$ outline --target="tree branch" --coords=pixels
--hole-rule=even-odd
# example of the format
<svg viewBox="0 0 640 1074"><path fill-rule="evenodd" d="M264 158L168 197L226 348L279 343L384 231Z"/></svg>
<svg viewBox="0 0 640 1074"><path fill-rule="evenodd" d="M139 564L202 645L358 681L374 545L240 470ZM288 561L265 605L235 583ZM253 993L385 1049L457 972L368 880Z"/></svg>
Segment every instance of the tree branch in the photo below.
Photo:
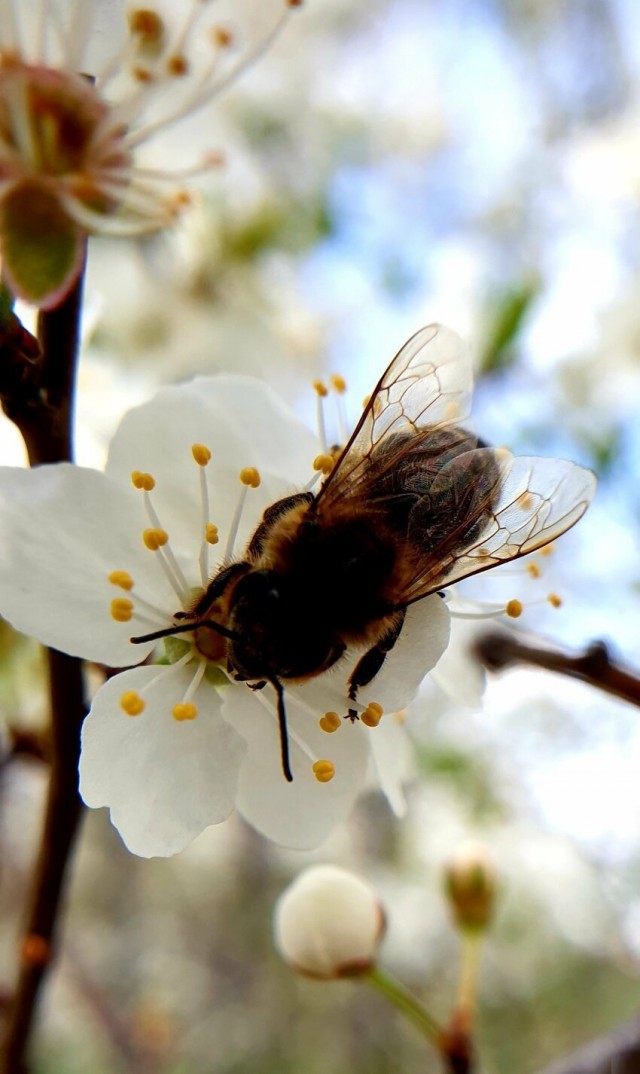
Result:
<svg viewBox="0 0 640 1074"><path fill-rule="evenodd" d="M598 641L591 643L581 655L573 656L559 650L530 644L504 632L492 632L480 637L475 643L474 653L489 671L500 671L518 664L526 664L586 682L607 693L640 706L640 679L613 661L604 642Z"/></svg>
<svg viewBox="0 0 640 1074"><path fill-rule="evenodd" d="M52 960L68 865L78 830L82 807L77 788L81 725L86 714L82 662L55 650L47 650L51 709L51 772L40 847L35 869L27 922L22 942L18 980L7 1015L7 1032L0 1067L3 1074L21 1074L27 1069L25 1057L39 995ZM83 276L58 309L40 314L38 325L39 360L34 360L34 349L25 354L21 376L16 376L19 354L0 386L3 408L23 434L31 465L72 460L73 452L72 435L76 360L78 352Z"/></svg>

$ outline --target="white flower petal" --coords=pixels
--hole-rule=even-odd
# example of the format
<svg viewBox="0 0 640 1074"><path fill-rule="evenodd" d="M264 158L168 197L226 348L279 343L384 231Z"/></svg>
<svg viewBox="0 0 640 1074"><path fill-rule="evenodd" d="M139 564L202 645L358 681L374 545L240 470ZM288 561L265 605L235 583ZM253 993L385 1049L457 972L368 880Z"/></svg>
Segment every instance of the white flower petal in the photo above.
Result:
<svg viewBox="0 0 640 1074"><path fill-rule="evenodd" d="M445 601L435 594L410 606L399 638L377 675L367 687L363 687L359 693L359 700L365 703L376 701L387 714L405 708L414 698L422 681L435 665L445 650L449 641L450 617Z"/></svg>
<svg viewBox="0 0 640 1074"><path fill-rule="evenodd" d="M475 621L459 619L452 615L450 643L431 674L433 680L451 700L464 706L476 708L481 705L486 681L485 671L477 658L472 655L472 647L475 640L486 628L486 624Z"/></svg>
<svg viewBox="0 0 640 1074"><path fill-rule="evenodd" d="M236 554L241 555L265 508L276 500L301 489L313 475L311 464L319 449L316 438L266 385L245 376L221 376L197 379L187 384L163 388L147 403L128 412L112 439L106 471L114 480L127 481L132 470L148 471L158 480L152 496L164 527L168 530L174 546L190 553L186 563L195 563L201 529L199 470L190 453L193 443L204 443L212 452L212 458L205 470L210 496L210 519L220 530L220 556L223 552L227 533L242 488L238 477L242 467L257 467L262 479L259 489L248 489L246 505L236 544Z"/></svg>
<svg viewBox="0 0 640 1074"><path fill-rule="evenodd" d="M171 611L176 601L150 552L145 549L138 535L147 524L138 492L118 486L100 472L65 464L27 470L0 468L0 610L15 628L67 653L114 666L128 665L143 659L151 646L132 646L128 638L142 629L132 629L132 623L117 623L110 616L111 599L127 595L109 583L108 576L114 570L128 570L141 593L150 593Z"/></svg>
<svg viewBox="0 0 640 1074"><path fill-rule="evenodd" d="M325 710L313 711L303 704L305 687L287 689L285 694L293 783L286 782L281 768L280 745L274 698L270 687L266 686L263 691L253 693L246 687L246 695L234 688L223 692L223 714L246 739L248 751L241 767L237 803L238 809L252 826L274 841L292 848L305 849L317 846L348 813L361 790L366 771L369 751L368 736L371 730L358 723L344 722L334 734L328 734L319 727L318 720ZM311 767L316 760L330 760L335 766L335 776L329 783L318 783Z"/></svg>
<svg viewBox="0 0 640 1074"><path fill-rule="evenodd" d="M109 806L113 823L132 852L144 857L173 855L207 827L225 820L233 810L239 765L246 748L242 738L220 716L220 699L215 689L204 681L193 698L198 707L198 716L192 720L177 722L170 711L181 699L194 675L190 668L147 666L129 670L109 680L98 692L83 727L80 772L80 794L91 807ZM124 691L144 692L145 710L138 716L126 716L119 704Z"/></svg>
<svg viewBox="0 0 640 1074"><path fill-rule="evenodd" d="M372 729L370 740L371 755L377 781L391 808L397 817L404 817L408 808L403 787L413 770L412 758L409 740L402 722L390 714L383 717L378 727Z"/></svg>

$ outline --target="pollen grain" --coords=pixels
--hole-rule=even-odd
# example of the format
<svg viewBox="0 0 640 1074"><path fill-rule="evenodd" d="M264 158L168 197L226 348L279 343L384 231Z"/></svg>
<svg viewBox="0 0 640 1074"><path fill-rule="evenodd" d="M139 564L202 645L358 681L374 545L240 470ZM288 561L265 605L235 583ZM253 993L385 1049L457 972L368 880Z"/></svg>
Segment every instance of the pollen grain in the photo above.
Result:
<svg viewBox="0 0 640 1074"><path fill-rule="evenodd" d="M134 605L130 599L126 598L116 598L111 601L111 617L117 622L129 622L132 618Z"/></svg>
<svg viewBox="0 0 640 1074"><path fill-rule="evenodd" d="M144 711L146 704L142 697L134 690L130 690L123 693L120 699L120 708L129 716L135 717Z"/></svg>
<svg viewBox="0 0 640 1074"><path fill-rule="evenodd" d="M124 590L129 591L133 588L134 584L132 577L126 570L114 570L109 575L108 580L113 585Z"/></svg>
<svg viewBox="0 0 640 1074"><path fill-rule="evenodd" d="M189 721L195 719L198 713L197 706L191 702L182 702L174 705L172 711L173 718L178 722Z"/></svg>
<svg viewBox="0 0 640 1074"><path fill-rule="evenodd" d="M141 490L148 492L152 491L155 487L155 480L150 473L135 470L131 474L131 481L135 488Z"/></svg>
<svg viewBox="0 0 640 1074"><path fill-rule="evenodd" d="M332 733L339 729L341 722L340 718L336 712L330 711L320 718L319 723L320 728L327 733Z"/></svg>
<svg viewBox="0 0 640 1074"><path fill-rule="evenodd" d="M321 783L326 783L331 781L335 775L335 766L330 760L318 760L313 764L312 769L317 781Z"/></svg>
<svg viewBox="0 0 640 1074"><path fill-rule="evenodd" d="M157 551L167 543L169 539L167 532L161 528L157 527L144 529L142 536L143 542L148 549L152 551Z"/></svg>
<svg viewBox="0 0 640 1074"><path fill-rule="evenodd" d="M244 486L255 488L259 487L260 483L260 475L258 470L253 467L244 467L240 473L240 480Z"/></svg>
<svg viewBox="0 0 640 1074"><path fill-rule="evenodd" d="M199 443L194 443L191 448L193 457L197 464L202 467L207 466L212 457L212 452L206 445Z"/></svg>

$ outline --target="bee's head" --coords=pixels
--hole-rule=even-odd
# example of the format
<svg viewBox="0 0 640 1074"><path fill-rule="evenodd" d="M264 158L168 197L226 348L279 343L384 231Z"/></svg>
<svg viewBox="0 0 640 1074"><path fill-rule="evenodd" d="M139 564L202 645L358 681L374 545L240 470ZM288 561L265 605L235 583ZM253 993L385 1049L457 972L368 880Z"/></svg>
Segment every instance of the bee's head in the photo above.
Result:
<svg viewBox="0 0 640 1074"><path fill-rule="evenodd" d="M239 677L248 679L273 678L299 678L324 668L332 648L330 632L326 626L314 620L303 594L278 573L270 570L253 570L240 579L233 591L229 620L229 626L236 640L229 643L230 664Z"/></svg>

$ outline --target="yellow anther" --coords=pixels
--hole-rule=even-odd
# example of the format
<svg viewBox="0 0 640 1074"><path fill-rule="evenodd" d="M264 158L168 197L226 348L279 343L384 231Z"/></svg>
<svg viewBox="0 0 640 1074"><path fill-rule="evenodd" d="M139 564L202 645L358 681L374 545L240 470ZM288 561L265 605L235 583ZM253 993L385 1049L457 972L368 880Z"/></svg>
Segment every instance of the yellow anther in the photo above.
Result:
<svg viewBox="0 0 640 1074"><path fill-rule="evenodd" d="M341 725L341 721L339 715L335 712L331 711L326 713L319 721L319 725L324 732L328 733L334 733Z"/></svg>
<svg viewBox="0 0 640 1074"><path fill-rule="evenodd" d="M538 550L538 555L546 557L552 554L554 549L554 544L550 543L543 547Z"/></svg>
<svg viewBox="0 0 640 1074"><path fill-rule="evenodd" d="M144 530L142 536L143 542L148 549L152 551L156 551L167 543L169 538L167 532L160 528L150 528Z"/></svg>
<svg viewBox="0 0 640 1074"><path fill-rule="evenodd" d="M217 544L219 540L219 535L217 526L211 523L207 523L205 530L205 539L208 544L213 545Z"/></svg>
<svg viewBox="0 0 640 1074"><path fill-rule="evenodd" d="M377 702L370 702L365 710L360 717L361 721L365 726L372 727L376 727L379 723L383 714L383 709Z"/></svg>
<svg viewBox="0 0 640 1074"><path fill-rule="evenodd" d="M151 71L145 68L137 66L131 69L131 74L133 79L143 84L154 82L154 77Z"/></svg>
<svg viewBox="0 0 640 1074"><path fill-rule="evenodd" d="M184 702L175 704L172 710L172 714L174 719L179 722L191 720L195 719L198 711L196 705L190 702Z"/></svg>
<svg viewBox="0 0 640 1074"><path fill-rule="evenodd" d="M111 617L118 622L128 622L131 620L134 606L132 601L127 598L115 598L111 603Z"/></svg>
<svg viewBox="0 0 640 1074"><path fill-rule="evenodd" d="M133 471L131 474L131 481L135 488L149 492L153 490L155 486L155 481L151 474L139 471Z"/></svg>
<svg viewBox="0 0 640 1074"><path fill-rule="evenodd" d="M329 474L333 468L334 464L334 460L331 455L325 454L319 454L314 460L312 465L314 470L325 474Z"/></svg>
<svg viewBox="0 0 640 1074"><path fill-rule="evenodd" d="M197 443L192 445L192 454L195 461L199 466L203 467L207 466L211 459L212 455L211 450L203 444Z"/></svg>
<svg viewBox="0 0 640 1074"><path fill-rule="evenodd" d="M547 600L550 605L555 608L558 608L562 606L563 602L562 598L556 593L551 593L547 595Z"/></svg>
<svg viewBox="0 0 640 1074"><path fill-rule="evenodd" d="M401 710L397 711L393 714L393 719L398 725L403 726L407 723L407 712L406 708Z"/></svg>
<svg viewBox="0 0 640 1074"><path fill-rule="evenodd" d="M312 767L316 780L321 783L326 783L332 780L335 775L335 767L331 761L327 760L319 760L314 763Z"/></svg>
<svg viewBox="0 0 640 1074"><path fill-rule="evenodd" d="M530 576L535 579L539 578L541 573L540 568L535 562L531 562L526 565L526 569Z"/></svg>
<svg viewBox="0 0 640 1074"><path fill-rule="evenodd" d="M246 467L241 470L240 475L240 481L246 486L256 488L260 486L260 475L257 469L253 467Z"/></svg>
<svg viewBox="0 0 640 1074"><path fill-rule="evenodd" d="M529 510L533 505L534 501L532 496L530 492L525 492L520 495L516 501L518 506L525 510Z"/></svg>
<svg viewBox="0 0 640 1074"><path fill-rule="evenodd" d="M490 555L490 551L487 547L482 547L477 550L476 555L480 558L488 558Z"/></svg>
<svg viewBox="0 0 640 1074"><path fill-rule="evenodd" d="M186 57L182 54L176 54L169 57L167 63L167 69L170 76L177 77L183 77L188 73L189 65Z"/></svg>
<svg viewBox="0 0 640 1074"><path fill-rule="evenodd" d="M128 20L130 34L139 36L145 39L149 42L155 42L161 39L164 32L164 25L163 21L157 13L151 10L145 9L135 9L129 13Z"/></svg>
<svg viewBox="0 0 640 1074"><path fill-rule="evenodd" d="M134 583L132 578L128 572L123 570L115 570L110 573L108 581L112 584L129 592L133 587Z"/></svg>
<svg viewBox="0 0 640 1074"><path fill-rule="evenodd" d="M120 706L125 713L130 716L136 716L142 713L146 707L145 700L135 691L131 690L123 693L120 699Z"/></svg>
<svg viewBox="0 0 640 1074"><path fill-rule="evenodd" d="M233 43L233 36L230 30L223 26L219 25L212 28L211 34L214 44L222 48L230 47Z"/></svg>
<svg viewBox="0 0 640 1074"><path fill-rule="evenodd" d="M523 607L522 602L516 599L509 600L504 608L507 615L512 618L516 618L520 617L523 611Z"/></svg>
<svg viewBox="0 0 640 1074"><path fill-rule="evenodd" d="M333 374L330 378L330 382L331 386L336 393L342 394L346 391L347 387L345 379L341 375L337 374Z"/></svg>
<svg viewBox="0 0 640 1074"><path fill-rule="evenodd" d="M328 390L325 384L320 380L316 380L312 382L312 386L316 392L319 397L323 398L328 395Z"/></svg>
<svg viewBox="0 0 640 1074"><path fill-rule="evenodd" d="M448 403L445 411L445 415L447 419L451 420L459 416L459 406L454 400Z"/></svg>

